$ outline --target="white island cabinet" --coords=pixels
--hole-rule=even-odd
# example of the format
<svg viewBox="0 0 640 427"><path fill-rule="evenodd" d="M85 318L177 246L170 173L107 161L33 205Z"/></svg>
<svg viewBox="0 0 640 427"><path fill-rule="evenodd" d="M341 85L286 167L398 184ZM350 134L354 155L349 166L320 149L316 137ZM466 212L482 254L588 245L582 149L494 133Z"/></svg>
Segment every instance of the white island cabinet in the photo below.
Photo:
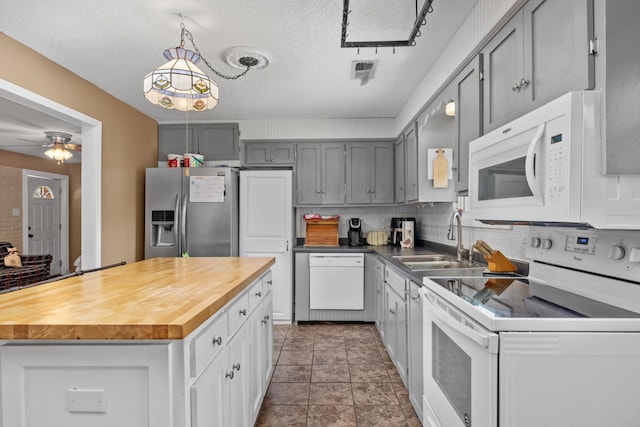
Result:
<svg viewBox="0 0 640 427"><path fill-rule="evenodd" d="M209 273L218 273L208 289L196 290L195 286L208 286L200 283L162 285L156 281L156 294L165 296L165 302L145 294L146 290L137 288L128 296L130 309L110 312L111 324L104 318L96 319L112 309L77 307L67 326L55 319L66 316L53 309L37 320L10 320L11 315L0 314L0 335L4 340L0 345L1 426L31 427L42 426L155 427L250 426L255 423L272 373L272 328L271 257L246 261L230 258L209 258ZM97 291L95 298L118 298L118 287L105 272L87 274L80 280L74 278L0 296L0 310L17 298L37 309L47 299L53 304L64 297L59 293ZM186 261L187 265L198 270L202 261ZM135 320L128 313L151 311ZM81 318L93 316L95 321L82 323ZM172 317L172 322L159 321L159 316ZM113 290L103 286L108 282L114 286ZM224 266L232 268L221 275ZM119 266L110 272L117 276ZM154 264L154 259L142 262Z"/></svg>

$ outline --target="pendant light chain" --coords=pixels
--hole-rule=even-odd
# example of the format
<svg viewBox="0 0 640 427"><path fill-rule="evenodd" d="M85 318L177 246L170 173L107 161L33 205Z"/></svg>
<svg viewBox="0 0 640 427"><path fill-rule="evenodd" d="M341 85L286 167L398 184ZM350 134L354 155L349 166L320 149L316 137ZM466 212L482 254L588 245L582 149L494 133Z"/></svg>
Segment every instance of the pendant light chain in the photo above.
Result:
<svg viewBox="0 0 640 427"><path fill-rule="evenodd" d="M234 80L242 77L247 74L251 67L250 65L241 73L235 76L222 74L215 69L201 53L199 49L196 45L193 39L192 33L187 30L183 22L181 22L181 46L179 47L184 47L184 38L186 37L191 43L195 51L200 57L207 67L217 75L222 78L230 80Z"/></svg>

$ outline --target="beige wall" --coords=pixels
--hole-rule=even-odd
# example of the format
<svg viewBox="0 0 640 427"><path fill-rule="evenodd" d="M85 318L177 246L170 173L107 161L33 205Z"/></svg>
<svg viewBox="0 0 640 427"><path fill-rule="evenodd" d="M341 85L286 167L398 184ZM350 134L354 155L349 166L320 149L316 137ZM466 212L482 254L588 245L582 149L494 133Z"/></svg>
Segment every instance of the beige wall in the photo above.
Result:
<svg viewBox="0 0 640 427"><path fill-rule="evenodd" d="M131 262L142 259L144 254L144 168L157 166L157 122L76 75L0 32L0 51L5 59L0 68L0 78L27 89L102 122L102 265L123 261ZM73 203L79 203L80 191L76 190L71 193L71 216L78 215L80 208ZM80 238L79 233L70 235L71 245L79 244ZM76 259L70 252L70 260ZM74 174L79 179L79 171Z"/></svg>

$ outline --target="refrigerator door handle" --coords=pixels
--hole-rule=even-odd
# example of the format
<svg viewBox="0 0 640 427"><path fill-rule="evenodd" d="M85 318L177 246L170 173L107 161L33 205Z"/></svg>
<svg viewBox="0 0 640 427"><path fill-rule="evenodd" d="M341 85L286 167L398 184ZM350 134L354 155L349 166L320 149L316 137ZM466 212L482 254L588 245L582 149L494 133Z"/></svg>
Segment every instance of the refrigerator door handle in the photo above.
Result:
<svg viewBox="0 0 640 427"><path fill-rule="evenodd" d="M187 236L187 229L186 231L187 223L187 197L185 194L182 200L181 219L181 247L179 256L181 256L186 253L187 253L188 249Z"/></svg>
<svg viewBox="0 0 640 427"><path fill-rule="evenodd" d="M180 194L176 192L174 207L174 213L175 223L173 228L174 240L177 244L179 253L181 250L181 243L178 239L178 230L179 224L181 224L179 212L180 200Z"/></svg>

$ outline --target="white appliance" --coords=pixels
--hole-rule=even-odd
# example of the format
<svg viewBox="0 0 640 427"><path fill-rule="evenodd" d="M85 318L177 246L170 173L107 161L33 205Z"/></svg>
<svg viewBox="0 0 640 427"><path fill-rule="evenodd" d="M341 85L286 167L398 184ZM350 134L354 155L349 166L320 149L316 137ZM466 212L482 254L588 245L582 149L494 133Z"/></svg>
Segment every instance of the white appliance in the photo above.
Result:
<svg viewBox="0 0 640 427"><path fill-rule="evenodd" d="M273 320L277 323L288 323L292 322L293 304L292 252L291 248L294 236L292 193L292 170L241 170L240 175L240 209L239 232L239 255L250 257L275 257L275 263L272 267Z"/></svg>
<svg viewBox="0 0 640 427"><path fill-rule="evenodd" d="M309 308L313 310L364 310L364 253L310 253L309 258L310 281L309 298Z"/></svg>
<svg viewBox="0 0 640 427"><path fill-rule="evenodd" d="M186 254L190 256L238 256L238 169L226 167L214 168L190 168L187 177L184 168L146 168L145 215L145 259L157 257L177 257Z"/></svg>
<svg viewBox="0 0 640 427"><path fill-rule="evenodd" d="M400 243L401 248L414 248L414 234L415 222L411 220L404 220L402 224L402 239Z"/></svg>
<svg viewBox="0 0 640 427"><path fill-rule="evenodd" d="M505 427L637 425L640 418L640 407L637 403L640 389L640 232L623 232L544 227L531 227L526 255L531 261L529 278L490 277L476 278L425 278L420 293L423 300L424 392L424 425L429 426L453 427L460 426Z"/></svg>
<svg viewBox="0 0 640 427"><path fill-rule="evenodd" d="M569 93L471 142L469 147L470 157L469 215L473 218L486 223L525 223L537 225L562 225L612 229L640 229L640 175L602 175L604 145L601 139L600 93L595 90Z"/></svg>

